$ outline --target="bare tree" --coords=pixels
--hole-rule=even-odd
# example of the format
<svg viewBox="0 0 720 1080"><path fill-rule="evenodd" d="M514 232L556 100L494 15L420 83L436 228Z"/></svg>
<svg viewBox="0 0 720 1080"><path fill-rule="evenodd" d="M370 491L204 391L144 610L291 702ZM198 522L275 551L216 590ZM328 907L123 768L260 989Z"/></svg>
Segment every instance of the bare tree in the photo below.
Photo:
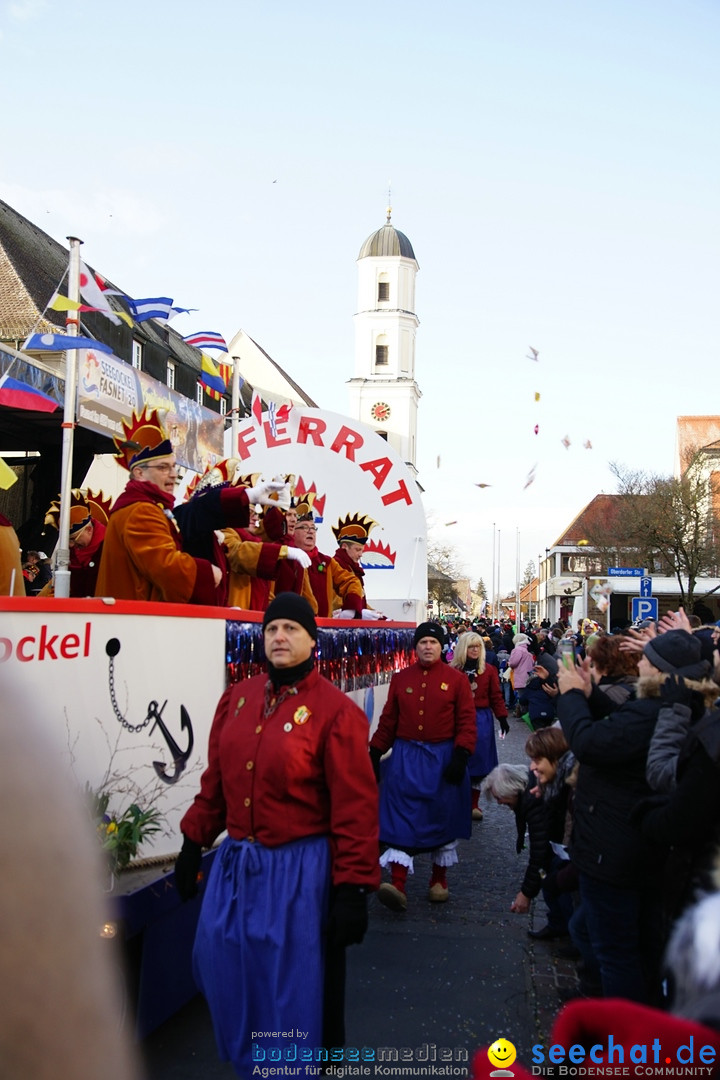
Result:
<svg viewBox="0 0 720 1080"><path fill-rule="evenodd" d="M714 504L720 490L715 473L709 472L704 455L694 450L685 463L685 469L680 477L668 477L631 470L614 463L610 466L618 481L618 492L607 512L585 523L585 540L605 565L627 565L642 566L650 572L676 578L683 607L692 610L698 578L716 576L720 562L720 545Z"/></svg>
<svg viewBox="0 0 720 1080"><path fill-rule="evenodd" d="M428 544L428 596L442 604L456 604L457 590L454 583L464 577L464 569L457 551L452 545L434 540L430 540Z"/></svg>
<svg viewBox="0 0 720 1080"><path fill-rule="evenodd" d="M532 583L536 575L535 564L533 560L530 560L527 565L520 583L521 588L524 588Z"/></svg>

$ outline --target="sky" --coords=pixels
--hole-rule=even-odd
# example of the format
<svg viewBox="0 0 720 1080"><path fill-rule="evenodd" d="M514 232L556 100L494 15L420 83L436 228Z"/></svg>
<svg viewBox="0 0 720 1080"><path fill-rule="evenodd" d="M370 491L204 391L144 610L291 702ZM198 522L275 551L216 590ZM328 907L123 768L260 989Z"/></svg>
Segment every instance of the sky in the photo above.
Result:
<svg viewBox="0 0 720 1080"><path fill-rule="evenodd" d="M62 243L69 234L83 239L82 258L134 296L167 295L198 312L172 322L181 334L213 328L229 339L242 327L326 410L346 413L353 368L358 253L364 240L384 223L390 185L393 224L410 238L418 261L416 375L420 391L417 464L433 541L453 546L468 576L506 593L597 493L617 489L609 463L666 475L674 470L676 416L718 413L718 285L720 132L720 4L713 0L449 0L444 5L418 0L374 6L290 0L127 1L113 8L82 0L0 0L3 97L0 197Z"/></svg>

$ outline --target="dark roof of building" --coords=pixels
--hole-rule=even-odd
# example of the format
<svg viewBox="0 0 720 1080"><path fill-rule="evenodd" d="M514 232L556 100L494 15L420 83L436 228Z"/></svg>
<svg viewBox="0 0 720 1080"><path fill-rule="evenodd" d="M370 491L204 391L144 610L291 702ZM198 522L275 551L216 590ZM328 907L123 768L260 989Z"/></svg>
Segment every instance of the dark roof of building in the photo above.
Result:
<svg viewBox="0 0 720 1080"><path fill-rule="evenodd" d="M584 540L589 529L595 527L599 521L606 521L614 515L616 507L621 496L616 494L598 494L583 509L554 543L552 547L565 546L577 546L580 541Z"/></svg>
<svg viewBox="0 0 720 1080"><path fill-rule="evenodd" d="M69 265L69 249L56 241L0 199L0 340L18 349L30 333L63 332L65 328L64 314L46 308L55 291L67 294L67 283L61 285ZM131 363L133 340L159 347L164 354L200 374L202 362L200 350L187 344L179 333L167 324L153 319L129 326L123 322L116 326L101 313L86 312L81 315L81 332L111 346L115 355ZM318 407L283 369L258 345L261 351L310 407ZM249 408L253 387L245 380L240 393L242 404ZM127 311L126 307L118 297L108 297L109 304L115 311ZM110 288L126 292L102 274ZM95 273L95 268L87 262L88 269Z"/></svg>
<svg viewBox="0 0 720 1080"><path fill-rule="evenodd" d="M433 565L432 563L428 562L427 569L427 574L428 582L440 582L453 583L453 579Z"/></svg>
<svg viewBox="0 0 720 1080"><path fill-rule="evenodd" d="M408 238L388 221L385 225L369 236L361 247L358 259L374 256L399 256L415 260L415 255L411 243Z"/></svg>
<svg viewBox="0 0 720 1080"><path fill-rule="evenodd" d="M4 202L0 201L0 340L18 348L31 332L64 331L63 314L45 310L55 291L67 295L67 283L63 280L69 264L69 249L60 244ZM118 357L131 361L133 339L160 346L176 359L196 371L201 371L201 352L183 342L181 335L168 326L151 319L131 327L122 322L117 326L100 313L83 312L81 316L81 332L111 346ZM126 311L118 297L108 297L108 302L115 310ZM87 262L88 269L95 273L94 267ZM119 288L108 280L110 288Z"/></svg>

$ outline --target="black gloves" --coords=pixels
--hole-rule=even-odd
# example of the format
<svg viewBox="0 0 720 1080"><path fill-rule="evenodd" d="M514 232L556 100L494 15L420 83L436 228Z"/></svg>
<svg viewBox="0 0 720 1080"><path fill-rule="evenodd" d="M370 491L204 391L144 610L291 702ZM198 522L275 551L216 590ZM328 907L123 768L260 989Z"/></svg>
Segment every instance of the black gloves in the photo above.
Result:
<svg viewBox="0 0 720 1080"><path fill-rule="evenodd" d="M443 773L444 779L449 783L457 786L461 784L466 773L467 765L470 755L467 750L459 746L454 746L450 761Z"/></svg>
<svg viewBox="0 0 720 1080"><path fill-rule="evenodd" d="M381 780L381 776L380 761L383 753L380 749L370 746L369 751L373 771L377 782L379 784Z"/></svg>
<svg viewBox="0 0 720 1080"><path fill-rule="evenodd" d="M702 693L689 687L682 676L669 675L662 684L660 690L660 695L662 702L670 706L677 704L687 706L691 712L691 719L693 723L702 717L705 711L705 703Z"/></svg>
<svg viewBox="0 0 720 1080"><path fill-rule="evenodd" d="M509 725L506 717L498 717L498 722L501 730L504 735L508 734L510 730L510 726Z"/></svg>
<svg viewBox="0 0 720 1080"><path fill-rule="evenodd" d="M366 887L352 884L340 884L332 890L327 929L327 939L329 946L337 948L361 943L368 928L367 893Z"/></svg>
<svg viewBox="0 0 720 1080"><path fill-rule="evenodd" d="M182 900L187 901L194 897L198 892L197 879L201 864L202 846L184 836L183 846L176 860L174 869L176 889Z"/></svg>
<svg viewBox="0 0 720 1080"><path fill-rule="evenodd" d="M631 809L628 820L631 825L637 829L642 830L643 822L646 816L653 811L666 806L670 800L668 794L655 794L646 797L637 802Z"/></svg>

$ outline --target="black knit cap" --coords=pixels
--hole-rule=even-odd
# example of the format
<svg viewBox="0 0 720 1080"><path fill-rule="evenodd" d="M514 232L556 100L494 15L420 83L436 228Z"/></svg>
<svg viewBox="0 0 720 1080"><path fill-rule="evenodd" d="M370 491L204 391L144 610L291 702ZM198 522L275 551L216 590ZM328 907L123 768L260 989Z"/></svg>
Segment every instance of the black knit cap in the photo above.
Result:
<svg viewBox="0 0 720 1080"><path fill-rule="evenodd" d="M689 678L702 678L708 671L710 666L708 662L702 659L701 643L691 634L684 630L676 629L660 634L646 644L643 651L648 660L660 671Z"/></svg>
<svg viewBox="0 0 720 1080"><path fill-rule="evenodd" d="M265 612L263 620L263 631L270 621L278 619L287 619L299 623L316 642L318 633L314 614L310 605L304 597L292 592L286 592L278 595L272 600Z"/></svg>
<svg viewBox="0 0 720 1080"><path fill-rule="evenodd" d="M444 634L441 626L437 623L428 621L420 624L416 629L413 640L413 646L414 648L423 637L434 637L442 646L445 642Z"/></svg>

